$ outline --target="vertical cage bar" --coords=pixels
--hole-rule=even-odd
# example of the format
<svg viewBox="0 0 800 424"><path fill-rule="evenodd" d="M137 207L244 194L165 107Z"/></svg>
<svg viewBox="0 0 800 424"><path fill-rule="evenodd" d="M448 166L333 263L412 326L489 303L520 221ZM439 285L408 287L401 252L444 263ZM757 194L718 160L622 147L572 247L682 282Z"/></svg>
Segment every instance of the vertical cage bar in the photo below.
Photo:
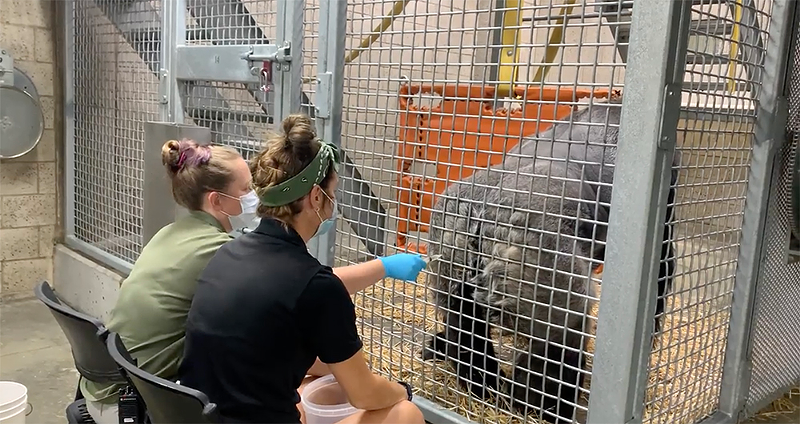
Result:
<svg viewBox="0 0 800 424"><path fill-rule="evenodd" d="M65 151L64 160L65 184L64 217L65 237L74 237L75 233L75 116L74 81L75 24L74 15L74 0L69 0L64 3L63 13L64 27L63 73L64 82L63 87L63 116Z"/></svg>
<svg viewBox="0 0 800 424"><path fill-rule="evenodd" d="M317 96L317 110L322 107L326 113L317 113L317 119L322 121L321 131L318 135L324 140L341 147L343 98L344 82L344 70L347 0L320 0L320 20L319 24L320 44L318 61ZM333 266L336 231L330 231L309 244L309 250L324 265ZM337 196L343 196L341 189Z"/></svg>
<svg viewBox="0 0 800 424"><path fill-rule="evenodd" d="M719 416L720 422L736 421L744 411L751 375L751 341L756 289L765 241L765 229L770 189L773 182L773 167L778 149L784 141L784 130L786 126L788 104L785 94L790 43L796 6L794 1L784 0L774 0L762 81L753 81L755 87L761 87L760 99L757 110L752 155L742 228L742 235L735 281L729 331L724 363L720 395Z"/></svg>
<svg viewBox="0 0 800 424"><path fill-rule="evenodd" d="M301 107L303 58L304 24L305 2L301 1L287 1L279 0L277 4L277 34L275 44L281 47L286 46L288 42L291 46L291 62L288 66L277 63L272 64L274 68L273 76L275 89L274 124L279 131L283 119L290 114L299 112Z"/></svg>
<svg viewBox="0 0 800 424"><path fill-rule="evenodd" d="M186 15L187 11L186 0L170 0L162 3L162 21L161 62L159 70L159 109L160 119L165 122L183 123L184 119L184 109L179 87L180 82L175 77L175 63L177 55L177 46L186 44Z"/></svg>
<svg viewBox="0 0 800 424"><path fill-rule="evenodd" d="M490 3L495 6L489 8L493 25L490 31L490 37L489 52L490 64L486 73L489 83L494 83L499 81L500 62L502 51L502 43L504 15L503 9L506 7L506 0L494 0Z"/></svg>
<svg viewBox="0 0 800 424"><path fill-rule="evenodd" d="M594 365L587 423L618 423L641 422L642 418L656 296L655 282L658 275L665 214L680 111L680 103L692 3L683 1L638 0L633 13L618 150L609 222L609 230L603 280L612 283L604 285L599 311Z"/></svg>

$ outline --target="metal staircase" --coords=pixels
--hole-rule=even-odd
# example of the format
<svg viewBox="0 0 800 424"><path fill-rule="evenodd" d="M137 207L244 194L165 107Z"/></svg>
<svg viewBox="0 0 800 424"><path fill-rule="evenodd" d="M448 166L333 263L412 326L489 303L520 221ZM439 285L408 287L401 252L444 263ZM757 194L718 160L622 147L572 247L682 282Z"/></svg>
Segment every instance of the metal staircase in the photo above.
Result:
<svg viewBox="0 0 800 424"><path fill-rule="evenodd" d="M708 51L710 46L712 50L724 39L733 39L737 26L730 19L711 18L713 19L691 19L689 50L686 56L687 66L700 65L728 65L732 60L718 51ZM738 27L740 34L736 57L744 64L761 63L755 55L763 51L764 42L759 33L759 24L756 14L757 6L753 0L740 0L741 7L729 0L691 0L693 8L716 5L728 5L732 16L737 17L737 10L741 15L738 20ZM610 25L617 44L618 52L623 61L627 64L627 48L630 38L630 21L635 0L622 0L614 4L595 6L597 16L603 19ZM723 91L727 88L724 82L701 82L685 81L684 87L690 91L703 92ZM747 83L737 82L733 89L739 91L748 91ZM750 66L744 65L750 79L758 75L755 69ZM753 95L755 90L749 90Z"/></svg>

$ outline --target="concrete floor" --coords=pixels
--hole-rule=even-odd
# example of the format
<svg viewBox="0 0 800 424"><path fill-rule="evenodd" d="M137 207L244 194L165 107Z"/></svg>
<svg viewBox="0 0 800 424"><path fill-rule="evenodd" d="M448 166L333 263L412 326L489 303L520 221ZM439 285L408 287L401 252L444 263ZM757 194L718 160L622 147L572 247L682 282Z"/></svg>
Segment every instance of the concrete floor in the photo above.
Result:
<svg viewBox="0 0 800 424"><path fill-rule="evenodd" d="M28 401L34 407L26 419L27 424L60 424L66 422L64 411L66 407L75 396L79 374L75 370L68 342L47 308L36 299L0 303L0 379L16 381L25 385L28 389Z"/></svg>
<svg viewBox="0 0 800 424"><path fill-rule="evenodd" d="M34 299L0 303L0 379L16 381L26 385L29 391L29 401L33 406L33 410L26 420L27 424L60 424L65 422L64 411L69 402L74 398L78 376L73 363L68 342L46 307ZM767 421L762 420L753 422L780 424L800 423L800 410L794 414Z"/></svg>

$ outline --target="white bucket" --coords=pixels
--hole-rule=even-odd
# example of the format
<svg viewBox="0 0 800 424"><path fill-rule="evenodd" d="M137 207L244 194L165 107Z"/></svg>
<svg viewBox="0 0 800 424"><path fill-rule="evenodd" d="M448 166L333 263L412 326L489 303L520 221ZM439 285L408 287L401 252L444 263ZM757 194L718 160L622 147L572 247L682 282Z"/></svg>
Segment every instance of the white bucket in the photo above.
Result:
<svg viewBox="0 0 800 424"><path fill-rule="evenodd" d="M306 424L332 424L350 416L359 411L359 410L348 403L346 395L343 390L336 381L334 376L331 374L315 380L307 385L304 389L301 397L301 401L305 414Z"/></svg>
<svg viewBox="0 0 800 424"><path fill-rule="evenodd" d="M22 384L10 381L0 381L0 423L7 424L25 424L26 420L27 400L27 388Z"/></svg>

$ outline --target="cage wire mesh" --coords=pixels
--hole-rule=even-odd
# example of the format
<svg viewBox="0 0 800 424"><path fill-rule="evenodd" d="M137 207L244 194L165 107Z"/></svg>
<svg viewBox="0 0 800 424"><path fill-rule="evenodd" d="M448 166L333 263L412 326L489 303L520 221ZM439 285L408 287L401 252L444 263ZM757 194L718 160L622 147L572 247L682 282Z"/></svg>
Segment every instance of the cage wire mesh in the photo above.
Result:
<svg viewBox="0 0 800 424"><path fill-rule="evenodd" d="M787 127L788 138L779 151L775 171L776 184L772 185L765 230L765 252L762 256L762 265L757 288L752 340L752 372L745 412L749 415L753 414L780 394L800 385L800 366L797 361L799 320L796 312L800 299L800 262L787 263L786 248L792 226L792 196L797 196L792 191L793 176L800 134L800 31L795 30L792 45L794 60L789 66L789 119Z"/></svg>
<svg viewBox="0 0 800 424"><path fill-rule="evenodd" d="M275 90L272 82L262 78L260 84L247 86L240 84L211 81L187 83L186 120L210 128L215 142L236 147L247 160L261 149L265 141L273 131L272 122ZM189 14L187 29L187 44L256 44L277 43L277 3L273 0L246 0L233 2L214 0L193 0L187 2ZM303 57L304 61L301 103L301 111L314 118L313 92L315 87L319 31L319 1L310 1L305 4Z"/></svg>
<svg viewBox="0 0 800 424"><path fill-rule="evenodd" d="M771 1L707 1L693 3L686 74L687 83L683 90L683 117L679 122L677 151L680 157L673 222L675 227L673 238L677 263L673 291L667 296L664 333L657 338L650 363L646 402L645 423L686 423L697 422L718 408L721 381L746 192L756 109L760 88L760 81L772 6Z"/></svg>
<svg viewBox="0 0 800 424"><path fill-rule="evenodd" d="M423 396L476 422L523 422L526 418L512 407L508 393L514 386L521 399L528 354L544 361L544 345L535 338L551 337L549 374L569 374L573 382L548 393L566 399L554 411L569 418L585 414L590 365L580 366L577 352L583 352L590 363L595 309L588 304L595 299L589 288L591 246L579 241L574 229L578 211L573 184L585 178L579 170L565 173L564 162L609 170L614 165L603 160L606 134L616 134L620 107L618 98L609 103L609 94L622 88L624 65L617 52L627 41L618 41L618 25L600 17L597 10L603 3L560 4L555 2L437 1L376 1L352 2L348 7L348 49L362 49L359 57L345 68L343 144L388 216L386 239L376 240L390 248L434 249L444 255L435 273L426 273L416 282L386 280L356 296L362 336L374 368L385 374L413 382ZM505 308L491 298L491 337L477 336L461 349L479 352L467 361L452 355L450 361L425 360L421 355L433 334L445 329L432 297L438 295L447 302L472 299L448 291L471 286L464 275L514 262L514 254L525 257L524 277L508 272L504 281L525 293L521 297L507 292ZM563 126L556 136L543 134L541 147L533 136L558 122L568 122L574 107L584 111L593 95L592 113L578 112L585 133L591 128L591 156L563 158L548 150L547 140L568 143ZM361 261L370 254L351 228L358 223L351 220L338 228L337 261L339 265ZM482 397L484 379L470 393L458 379L486 366L496 360L505 376L488 381ZM458 196L461 210L448 210L448 221L435 223L431 217L435 199ZM398 16L373 43L364 48L360 41L376 31L382 19L392 15ZM595 184L606 204L608 208L610 180ZM481 247L464 242L474 231L473 224L480 227ZM529 228L509 229L519 218L510 211L527 216ZM565 330L567 300L576 314L570 314L568 337ZM585 150L589 143L578 135L572 143ZM496 359L487 352L487 338L497 349ZM486 317L475 316L474 325L485 326ZM459 330L476 332L471 322ZM561 368L554 363L566 361L572 365ZM559 229L559 220L574 228ZM623 6L617 16L631 15ZM434 232L446 237L428 240ZM531 314L538 318L531 331ZM516 146L517 155L504 154ZM491 177L484 169L493 164ZM543 405L531 398L534 408ZM463 308L452 313L467 314ZM535 154L537 166L530 166Z"/></svg>
<svg viewBox="0 0 800 424"><path fill-rule="evenodd" d="M589 120L600 134L615 134L613 102L603 113L603 98L623 88L626 27L634 2L498 2L494 1L430 2L420 0L407 3L400 13L393 1L366 1L348 6L348 41L351 51L388 16L399 15L345 70L343 144L384 208L388 219L385 246L418 249L433 248L447 257L416 283L387 280L356 296L362 331L373 366L386 374L414 381L424 396L477 422L507 422L524 420L507 395L514 385L514 359L532 351L531 330L520 327L524 310L547 322L551 336L564 342L564 298L541 301L552 294L591 292L578 284L589 277L587 266L592 260L566 228L544 228L545 223L522 222L530 232L513 233L508 210L537 219L576 220L575 199L557 190L588 177L559 177L547 166L524 167L509 152L518 141L536 162L572 162L580 166L612 169L614 164L595 158L565 158L547 150L548 129L555 121ZM659 297L666 305L650 365L645 415L648 422L694 422L716 409L740 232L758 87L750 83L760 76L765 41L771 9L771 1L694 1L679 138L671 240L676 266L672 294ZM425 360L419 356L433 335L445 329L432 298L437 296L450 306L473 299L452 291L471 290L480 271L499 265L505 253L507 263L513 251L539 255L528 264L535 278L512 278L506 269L505 281L532 298L525 307L516 298L500 309L496 303L483 305L493 318L489 342L474 334L486 319L464 320L464 310L456 310L464 334L448 337L481 355L452 355L450 362ZM562 378L569 371L585 375L574 415L582 421L590 378L596 303L592 304L587 322L570 323L573 338L567 351L584 351L587 365L556 371ZM487 367L487 343L494 343L503 377L484 397L459 384L459 377ZM339 225L337 263L356 263L371 254L354 233L352 220ZM437 201L453 196L459 201L444 222L430 222ZM559 286L547 294L536 294L532 281ZM530 209L532 196L549 201L546 211ZM569 400L548 405L570 416ZM596 184L600 205L611 181ZM572 107L583 110L588 102L596 112L570 113ZM592 147L613 149L602 136ZM517 89L511 99L505 91L512 81ZM590 144L573 135L572 145ZM562 267L553 271L556 250ZM557 134L555 139L566 142L569 134ZM431 232L442 238L428 241ZM499 286L482 281L496 292Z"/></svg>
<svg viewBox="0 0 800 424"><path fill-rule="evenodd" d="M412 381L423 396L476 422L506 423L535 420L537 410L525 417L520 404L583 421L588 398L598 294L598 255L604 244L602 211L608 208L620 106L629 20L634 1L368 0L348 3L342 144L372 193L346 193L379 200L380 208L338 221L336 265L359 262L376 254L355 231L369 213L386 218L385 236L368 241L387 247L386 254L402 248L443 254L417 282L385 280L355 296L362 336L373 367L383 374ZM694 0L678 151L680 156L671 236L677 268L650 364L645 416L647 422L694 422L716 409L739 240L758 86L750 83L760 75L765 41L771 9L770 0ZM141 249L142 123L157 118L157 69L160 46L159 1L75 3L75 236L132 263ZM211 128L215 142L236 146L247 158L260 148L267 131L271 99L257 87L203 81L186 85L186 120ZM231 1L187 0L187 44L256 44L273 40L277 32L274 0ZM303 110L313 116L314 79L320 45L318 0L305 4ZM538 368L563 384L533 387L524 370ZM421 356L436 333L450 360ZM436 304L452 318L446 327ZM600 223L587 233L586 217ZM571 145L569 156L552 144ZM464 355L447 346L457 341ZM730 27L749 37L728 34ZM590 188L588 197L575 184Z"/></svg>
<svg viewBox="0 0 800 424"><path fill-rule="evenodd" d="M75 114L74 157L67 159L74 163L73 173L68 177L74 182L74 236L79 240L132 263L138 255L142 245L143 123L158 117L158 80L154 72L158 66L160 46L158 10L160 1L146 1L133 3L74 1L73 17L74 69L73 85Z"/></svg>
<svg viewBox="0 0 800 424"><path fill-rule="evenodd" d="M301 112L309 116L316 123L315 101L316 79L320 44L320 27L319 23L321 18L319 0L307 0L305 3L305 8L303 24L303 69L302 73L303 79L301 101ZM317 131L321 131L321 128L316 128Z"/></svg>
<svg viewBox="0 0 800 424"><path fill-rule="evenodd" d="M186 83L185 114L186 122L210 128L214 142L235 147L247 159L260 150L271 129L272 106L274 102L274 91L268 92L266 87L269 82L262 78L261 84L248 85L215 81L199 81ZM277 26L276 1L267 0L222 1L217 0L188 0L186 43L190 45L217 45L266 44L275 42Z"/></svg>

